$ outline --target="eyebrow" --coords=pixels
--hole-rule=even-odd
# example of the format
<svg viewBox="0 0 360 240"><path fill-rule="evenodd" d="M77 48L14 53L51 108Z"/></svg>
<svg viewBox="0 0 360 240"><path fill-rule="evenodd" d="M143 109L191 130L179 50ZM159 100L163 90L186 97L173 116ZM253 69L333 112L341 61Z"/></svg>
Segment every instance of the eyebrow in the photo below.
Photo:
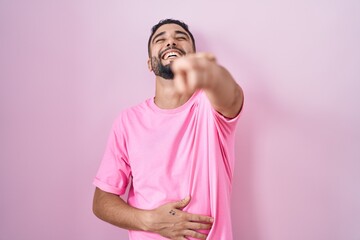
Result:
<svg viewBox="0 0 360 240"><path fill-rule="evenodd" d="M180 34L184 35L189 39L190 39L189 35L185 32L184 31L176 30L175 32L176 34ZM154 43L155 39L165 34L166 32L164 31L162 32L161 32L157 34L153 37L152 43Z"/></svg>
<svg viewBox="0 0 360 240"><path fill-rule="evenodd" d="M157 34L156 34L153 38L152 42L153 44L156 38L165 34L165 31L161 32Z"/></svg>
<svg viewBox="0 0 360 240"><path fill-rule="evenodd" d="M183 34L184 35L189 39L191 38L189 36L186 32L177 30L177 31L174 32L178 34Z"/></svg>

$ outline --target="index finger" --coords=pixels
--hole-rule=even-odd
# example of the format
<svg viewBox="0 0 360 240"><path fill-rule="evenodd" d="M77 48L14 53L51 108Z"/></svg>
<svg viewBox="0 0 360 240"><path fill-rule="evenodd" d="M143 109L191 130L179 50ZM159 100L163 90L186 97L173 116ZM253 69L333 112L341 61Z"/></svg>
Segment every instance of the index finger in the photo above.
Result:
<svg viewBox="0 0 360 240"><path fill-rule="evenodd" d="M215 222L214 221L214 218L209 216L202 215L196 214L186 213L186 216L184 216L188 219L187 220L194 222L211 223Z"/></svg>
<svg viewBox="0 0 360 240"><path fill-rule="evenodd" d="M201 58L206 58L207 60L216 62L216 58L214 54L213 56L213 54L204 52L202 52L194 54L194 57Z"/></svg>

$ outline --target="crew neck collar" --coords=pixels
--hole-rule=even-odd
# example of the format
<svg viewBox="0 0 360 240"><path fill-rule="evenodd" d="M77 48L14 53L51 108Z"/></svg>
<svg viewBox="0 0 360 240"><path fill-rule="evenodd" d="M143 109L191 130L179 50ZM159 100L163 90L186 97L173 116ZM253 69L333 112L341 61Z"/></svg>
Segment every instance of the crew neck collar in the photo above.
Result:
<svg viewBox="0 0 360 240"><path fill-rule="evenodd" d="M194 98L195 99L198 94L199 96L200 91L198 90L195 92L194 92L192 96L182 105L178 107L169 109L165 109L161 108L155 104L155 97L148 99L148 104L152 110L157 111L155 112L168 113L175 113L183 111L185 109L194 102Z"/></svg>

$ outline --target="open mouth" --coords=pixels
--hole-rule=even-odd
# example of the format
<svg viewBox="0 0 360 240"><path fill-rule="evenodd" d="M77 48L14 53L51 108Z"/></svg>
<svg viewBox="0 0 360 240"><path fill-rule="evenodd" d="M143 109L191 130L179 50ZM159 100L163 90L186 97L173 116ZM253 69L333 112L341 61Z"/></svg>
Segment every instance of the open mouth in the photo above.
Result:
<svg viewBox="0 0 360 240"><path fill-rule="evenodd" d="M173 59L177 58L181 56L179 53L175 52L167 52L169 53L165 53L163 56L164 61L165 60L169 59Z"/></svg>
<svg viewBox="0 0 360 240"><path fill-rule="evenodd" d="M179 49L171 48L173 49L169 49L165 50L165 52L161 54L161 59L166 60L170 60L178 58L186 54L185 53L185 52L180 49Z"/></svg>

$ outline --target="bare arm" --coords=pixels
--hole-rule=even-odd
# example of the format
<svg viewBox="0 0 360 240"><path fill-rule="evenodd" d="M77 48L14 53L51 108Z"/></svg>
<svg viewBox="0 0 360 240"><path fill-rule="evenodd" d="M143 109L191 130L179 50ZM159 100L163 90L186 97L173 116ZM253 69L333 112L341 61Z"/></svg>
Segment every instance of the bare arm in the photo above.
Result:
<svg viewBox="0 0 360 240"><path fill-rule="evenodd" d="M145 211L131 207L122 199L117 195L103 191L96 187L93 202L93 212L97 217L118 227L130 230L146 230L146 227L142 220L141 216L145 214Z"/></svg>
<svg viewBox="0 0 360 240"><path fill-rule="evenodd" d="M243 104L243 92L241 88L235 81L227 70L223 67L219 65L215 65L213 71L215 72L212 84L207 88L204 89L208 97L214 108L224 116L228 118L233 118L237 116L241 109Z"/></svg>
<svg viewBox="0 0 360 240"><path fill-rule="evenodd" d="M194 92L194 90L200 88L204 89L213 107L225 117L232 118L236 116L240 111L243 104L243 92L240 86L236 82L228 71L223 67L216 63L215 57L211 54L207 53L196 53L198 54L193 54L177 59L172 66L175 76L174 81L175 85L179 92Z"/></svg>
<svg viewBox="0 0 360 240"><path fill-rule="evenodd" d="M187 213L180 210L183 208L190 202L190 198L181 200L182 201L168 203L152 210L142 210L130 206L117 195L105 192L96 187L94 196L93 207L94 214L99 218L121 228L132 230L147 231L159 234L170 239L176 239L183 240L188 239L185 237L193 237L199 239L206 239L206 235L198 232L198 230L210 229L213 220L211 217Z"/></svg>

